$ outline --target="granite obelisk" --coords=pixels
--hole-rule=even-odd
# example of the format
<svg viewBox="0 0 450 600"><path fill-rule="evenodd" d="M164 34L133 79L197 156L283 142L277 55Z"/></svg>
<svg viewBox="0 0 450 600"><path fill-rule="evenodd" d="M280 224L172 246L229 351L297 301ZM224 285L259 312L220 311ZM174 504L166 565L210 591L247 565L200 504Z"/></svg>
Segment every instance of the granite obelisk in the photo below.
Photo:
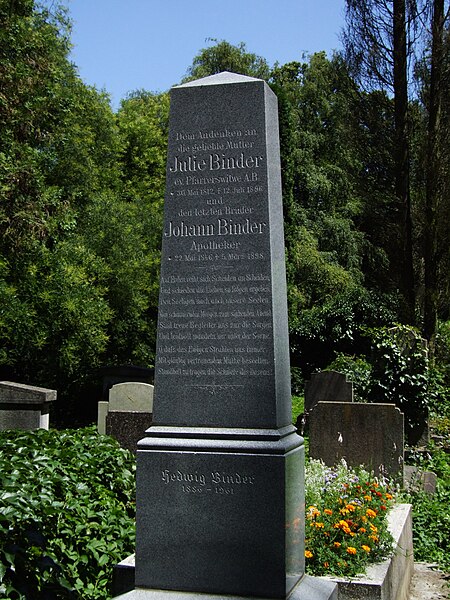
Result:
<svg viewBox="0 0 450 600"><path fill-rule="evenodd" d="M153 424L138 445L137 490L136 594L157 595L163 592L276 598L333 597L333 585L325 585L327 595L311 593L311 578L304 578L304 445L291 423L290 376L277 99L265 81L231 73L222 73L172 88L164 218Z"/></svg>

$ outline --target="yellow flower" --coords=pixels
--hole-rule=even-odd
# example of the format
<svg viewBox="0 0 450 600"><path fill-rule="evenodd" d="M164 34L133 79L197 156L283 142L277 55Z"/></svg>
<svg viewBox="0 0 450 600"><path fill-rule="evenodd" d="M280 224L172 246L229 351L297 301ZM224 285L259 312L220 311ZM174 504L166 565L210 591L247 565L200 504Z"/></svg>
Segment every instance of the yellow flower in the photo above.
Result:
<svg viewBox="0 0 450 600"><path fill-rule="evenodd" d="M336 541L334 543L334 547L337 548L339 548L341 545L341 543Z"/></svg>
<svg viewBox="0 0 450 600"><path fill-rule="evenodd" d="M310 506L308 509L308 516L312 518L315 518L316 516L320 516L321 513L320 512L315 506Z"/></svg>
<svg viewBox="0 0 450 600"><path fill-rule="evenodd" d="M354 512L355 510L355 506L352 504L348 504L347 506L346 504L346 509L351 512Z"/></svg>
<svg viewBox="0 0 450 600"><path fill-rule="evenodd" d="M386 499L391 500L393 499L393 497L390 493L386 493L385 495Z"/></svg>
<svg viewBox="0 0 450 600"><path fill-rule="evenodd" d="M374 510L370 509L367 509L366 512L367 517L371 518L375 518L377 515L377 514Z"/></svg>
<svg viewBox="0 0 450 600"><path fill-rule="evenodd" d="M366 501L370 501L372 500L372 496L368 495L365 495L364 498Z"/></svg>
<svg viewBox="0 0 450 600"><path fill-rule="evenodd" d="M369 553L371 549L370 548L370 547L366 545L363 545L361 546L363 550L367 553Z"/></svg>
<svg viewBox="0 0 450 600"><path fill-rule="evenodd" d="M317 522L314 524L316 528L324 528L324 523L320 522Z"/></svg>
<svg viewBox="0 0 450 600"><path fill-rule="evenodd" d="M307 550L305 550L304 554L306 559L307 558L311 558L313 557L313 553L311 551Z"/></svg>
<svg viewBox="0 0 450 600"><path fill-rule="evenodd" d="M350 555L355 555L357 552L356 548L352 547L349 546L347 549L347 553L352 554Z"/></svg>

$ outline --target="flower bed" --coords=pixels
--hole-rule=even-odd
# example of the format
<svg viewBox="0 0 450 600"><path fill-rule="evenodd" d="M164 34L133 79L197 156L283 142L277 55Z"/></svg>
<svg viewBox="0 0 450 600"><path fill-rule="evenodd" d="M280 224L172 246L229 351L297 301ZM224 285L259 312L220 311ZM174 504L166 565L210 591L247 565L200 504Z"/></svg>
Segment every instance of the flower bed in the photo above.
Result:
<svg viewBox="0 0 450 600"><path fill-rule="evenodd" d="M321 461L309 460L306 469L306 528L305 555L307 572L312 575L329 575L337 577L352 577L364 572L368 565L382 561L392 550L392 537L388 528L387 510L393 505L394 496L391 484L386 480L376 477L362 469L349 469L344 461L336 468L326 467Z"/></svg>

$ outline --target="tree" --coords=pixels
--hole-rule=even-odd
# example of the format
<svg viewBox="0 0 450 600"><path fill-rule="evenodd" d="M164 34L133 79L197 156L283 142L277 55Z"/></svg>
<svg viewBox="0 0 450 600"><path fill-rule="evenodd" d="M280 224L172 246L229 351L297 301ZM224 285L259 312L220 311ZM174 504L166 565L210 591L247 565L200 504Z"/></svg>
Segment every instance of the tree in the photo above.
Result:
<svg viewBox="0 0 450 600"><path fill-rule="evenodd" d="M202 49L196 57L194 57L192 65L188 69L187 76L183 81L188 81L216 74L224 71L228 71L267 80L270 76L270 69L265 59L253 53L248 52L246 46L243 42L235 46L223 40L220 41L212 38L206 41L215 43L213 45Z"/></svg>
<svg viewBox="0 0 450 600"><path fill-rule="evenodd" d="M294 365L301 366L305 375L318 368L322 368L331 361L335 353L358 343L357 329L361 323L376 325L393 316L384 306L387 301L378 291L375 279L384 257L373 245L361 226L368 201L360 182L367 180L366 155L372 151L373 143L364 138L364 154L361 121L361 96L339 55L328 61L323 52L310 57L309 62L288 64L274 69L271 80L279 101L280 129L288 288L292 359ZM371 258L370 269L363 270Z"/></svg>
<svg viewBox="0 0 450 600"><path fill-rule="evenodd" d="M442 228L438 226L439 214L444 212L439 208L450 209L445 200L444 188L449 189L448 182L449 177L448 144L449 107L446 101L450 90L448 53L449 45L449 34L445 30L444 0L433 0L431 24L431 53L429 69L429 82L426 105L428 114L425 168L425 216L424 239L424 333L428 340L433 340L436 331L439 300L439 283L445 284L445 278L439 278L439 269L441 261L438 255L442 252L448 256L448 224L443 239L439 239Z"/></svg>
<svg viewBox="0 0 450 600"><path fill-rule="evenodd" d="M393 156L395 167L395 190L399 227L399 255L402 259L397 269L399 284L403 298L402 318L405 322L413 324L415 320L415 290L413 248L413 232L410 187L409 133L408 126L408 59L411 54L414 26L416 22L418 11L416 3L412 1L407 3L403 0L347 0L346 28L343 34L346 59L356 77L367 84L370 88L377 87L392 91L394 98L394 115L395 133L393 149Z"/></svg>

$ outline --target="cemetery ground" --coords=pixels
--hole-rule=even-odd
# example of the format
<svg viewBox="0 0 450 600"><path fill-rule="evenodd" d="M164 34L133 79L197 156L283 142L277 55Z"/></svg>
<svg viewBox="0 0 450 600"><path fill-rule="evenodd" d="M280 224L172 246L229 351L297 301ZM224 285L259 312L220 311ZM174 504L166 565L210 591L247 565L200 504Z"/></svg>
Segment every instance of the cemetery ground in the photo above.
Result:
<svg viewBox="0 0 450 600"><path fill-rule="evenodd" d="M0 582L1 597L11 599L45 598L96 599L109 598L113 566L134 551L134 512L135 460L133 454L123 449L109 436L100 436L93 427L76 430L22 432L18 431L2 432L0 462L3 483L0 498ZM410 454L409 462L437 474L436 494L430 495L416 488L409 492L373 486L374 480L367 480L368 489L361 489L362 496L374 495L374 509L397 502L410 502L413 506L414 555L416 567L409 600L436 600L446 597L448 576L450 572L450 452L450 429L447 419L436 416L431 419L438 429L439 439L420 451ZM307 487L306 509L315 537L313 546L306 546L307 571L336 574L337 563L312 567L312 553L334 555L332 551L317 546L321 538L326 542L326 519L332 520L331 511L345 509L346 505L326 506L327 512L318 515L320 498L314 495L314 482ZM324 477L334 481L334 490L338 492L340 478L343 485L355 485L355 473L341 466L337 471L323 470ZM354 566L356 572L361 567L359 553L351 554L357 543L348 546L347 563ZM307 473L314 478L320 471L320 466L307 464ZM294 422L302 406L302 399L294 398ZM365 564L377 555L364 550ZM377 523L379 533L384 526ZM368 547L371 541L359 544ZM337 531L345 537L343 528Z"/></svg>

